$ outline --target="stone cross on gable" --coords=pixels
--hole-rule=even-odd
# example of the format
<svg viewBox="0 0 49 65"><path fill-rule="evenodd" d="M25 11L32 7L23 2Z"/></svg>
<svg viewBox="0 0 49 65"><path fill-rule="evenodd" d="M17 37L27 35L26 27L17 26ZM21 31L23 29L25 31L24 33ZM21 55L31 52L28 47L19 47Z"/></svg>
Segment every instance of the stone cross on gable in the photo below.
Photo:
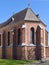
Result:
<svg viewBox="0 0 49 65"><path fill-rule="evenodd" d="M30 0L28 0L28 9L30 6Z"/></svg>

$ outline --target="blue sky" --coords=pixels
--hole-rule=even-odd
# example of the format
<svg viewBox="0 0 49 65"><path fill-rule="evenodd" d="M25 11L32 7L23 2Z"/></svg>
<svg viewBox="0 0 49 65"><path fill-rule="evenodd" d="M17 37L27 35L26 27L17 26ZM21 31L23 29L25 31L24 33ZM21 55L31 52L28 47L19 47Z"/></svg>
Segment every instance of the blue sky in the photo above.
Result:
<svg viewBox="0 0 49 65"><path fill-rule="evenodd" d="M12 13L17 13L18 11L23 10L23 9L28 7L28 0L0 0L0 23L4 22L5 21L11 16L14 14ZM47 26L47 30L49 31L49 0L30 0L30 7L37 15L38 13L41 19Z"/></svg>

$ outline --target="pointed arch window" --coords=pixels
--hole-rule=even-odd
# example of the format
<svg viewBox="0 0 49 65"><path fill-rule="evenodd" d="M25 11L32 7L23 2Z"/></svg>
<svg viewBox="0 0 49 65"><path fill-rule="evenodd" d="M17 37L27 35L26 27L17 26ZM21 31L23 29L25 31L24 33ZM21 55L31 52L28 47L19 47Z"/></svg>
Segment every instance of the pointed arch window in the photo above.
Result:
<svg viewBox="0 0 49 65"><path fill-rule="evenodd" d="M18 46L21 42L21 38L20 40L21 35L21 31L22 30L18 29Z"/></svg>
<svg viewBox="0 0 49 65"><path fill-rule="evenodd" d="M30 30L30 39L32 44L34 44L34 30L33 26Z"/></svg>
<svg viewBox="0 0 49 65"><path fill-rule="evenodd" d="M0 47L1 45L1 33L0 35Z"/></svg>
<svg viewBox="0 0 49 65"><path fill-rule="evenodd" d="M8 47L10 44L10 32L8 32Z"/></svg>

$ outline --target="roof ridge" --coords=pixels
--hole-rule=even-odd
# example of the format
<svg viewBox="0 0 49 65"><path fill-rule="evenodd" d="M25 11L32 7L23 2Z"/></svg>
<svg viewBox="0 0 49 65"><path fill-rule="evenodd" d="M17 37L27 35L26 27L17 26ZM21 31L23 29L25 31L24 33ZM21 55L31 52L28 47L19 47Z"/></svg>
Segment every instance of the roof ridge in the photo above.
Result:
<svg viewBox="0 0 49 65"><path fill-rule="evenodd" d="M25 14L24 21L26 16ZM27 8L28 11L29 8ZM27 15L27 10L26 12Z"/></svg>
<svg viewBox="0 0 49 65"><path fill-rule="evenodd" d="M22 10L16 13L15 13L11 16L9 17L11 18L9 18L4 22L0 24L0 26L5 25L13 21L11 21L12 17L13 17L18 14L24 11L25 10L29 9L27 8L26 8Z"/></svg>
<svg viewBox="0 0 49 65"><path fill-rule="evenodd" d="M29 9L27 8L24 9L14 14L13 16L22 12L25 10Z"/></svg>
<svg viewBox="0 0 49 65"><path fill-rule="evenodd" d="M34 11L30 8L30 9L39 20L40 20L36 15Z"/></svg>

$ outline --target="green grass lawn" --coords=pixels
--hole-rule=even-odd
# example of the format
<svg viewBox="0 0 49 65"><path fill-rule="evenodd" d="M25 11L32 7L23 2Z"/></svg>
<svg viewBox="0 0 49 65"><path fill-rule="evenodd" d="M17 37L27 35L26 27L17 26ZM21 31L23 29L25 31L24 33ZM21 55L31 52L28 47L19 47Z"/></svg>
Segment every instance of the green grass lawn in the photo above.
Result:
<svg viewBox="0 0 49 65"><path fill-rule="evenodd" d="M0 59L0 65L23 65L27 63L27 64L30 63L36 62L38 60L10 60L4 59Z"/></svg>

